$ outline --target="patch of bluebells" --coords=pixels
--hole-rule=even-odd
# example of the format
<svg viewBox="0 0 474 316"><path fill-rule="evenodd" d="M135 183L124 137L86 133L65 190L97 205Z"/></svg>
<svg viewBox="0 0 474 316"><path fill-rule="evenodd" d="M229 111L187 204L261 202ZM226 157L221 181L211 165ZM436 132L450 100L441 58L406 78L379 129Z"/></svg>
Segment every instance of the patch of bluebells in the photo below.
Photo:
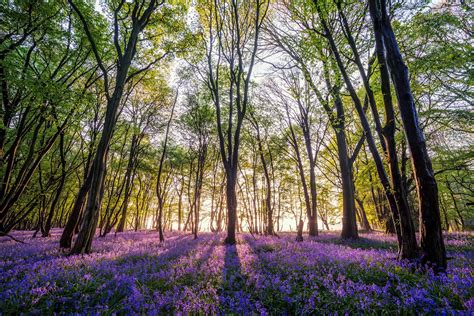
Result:
<svg viewBox="0 0 474 316"><path fill-rule="evenodd" d="M474 312L474 254L472 234L447 234L446 241L450 259L447 274L436 275L431 271L420 272L411 262L395 260L395 237L376 233L362 234L360 241L341 242L336 233L324 233L317 237L297 243L293 234L284 234L279 237L254 237L248 234L240 234L236 246L223 246L224 234L202 233L196 241L190 234L168 232L166 241L160 245L157 232L128 232L95 239L92 255L67 256L58 249L60 230L54 230L51 238L31 238L31 232L13 232L16 238L24 240L26 244L17 243L4 237L0 238L0 314L48 314L52 313L107 314L160 314L164 313L249 314L307 314L327 312L350 313L380 312L429 313L461 311L467 313Z"/></svg>

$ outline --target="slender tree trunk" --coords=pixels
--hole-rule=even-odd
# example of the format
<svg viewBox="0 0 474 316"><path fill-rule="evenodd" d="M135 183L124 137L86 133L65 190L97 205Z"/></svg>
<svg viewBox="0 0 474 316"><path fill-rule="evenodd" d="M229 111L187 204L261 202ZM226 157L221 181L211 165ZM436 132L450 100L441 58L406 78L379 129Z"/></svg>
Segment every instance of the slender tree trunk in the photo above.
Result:
<svg viewBox="0 0 474 316"><path fill-rule="evenodd" d="M93 158L93 146L95 143L98 135L97 130L93 130L92 133L87 158L85 163L84 172L84 180L74 201L73 207L71 213L70 213L60 239L60 248L68 249L71 248L72 241L74 234L78 232L78 225L80 221L84 206L90 187L92 179L92 175L90 173L91 162ZM98 108L95 108L94 123L95 123L99 120Z"/></svg>
<svg viewBox="0 0 474 316"><path fill-rule="evenodd" d="M451 184L447 179L446 181L447 187L451 198L453 202L454 209L459 218L459 220L461 224L461 229L463 232L465 225L464 219L459 209L457 201L453 190Z"/></svg>
<svg viewBox="0 0 474 316"><path fill-rule="evenodd" d="M132 191L131 186L133 182L134 175L133 174L136 158L136 153L139 139L138 135L134 133L132 137L128 163L127 166L125 178L125 192L124 201L122 205L121 212L121 218L119 223L117 227L117 232L123 232L125 228L129 199Z"/></svg>
<svg viewBox="0 0 474 316"><path fill-rule="evenodd" d="M164 209L163 200L160 198L158 198L158 208L157 221L157 225L159 236L160 243L164 241L163 224L163 207Z"/></svg>
<svg viewBox="0 0 474 316"><path fill-rule="evenodd" d="M443 199L441 199L440 202L440 206L442 210L444 218L445 224L445 229L448 233L450 228L449 223L447 212L446 206L444 202L443 204Z"/></svg>
<svg viewBox="0 0 474 316"><path fill-rule="evenodd" d="M117 80L115 89L113 95L107 103L107 109L103 131L91 169L91 179L90 188L82 225L75 243L71 250L71 254L77 254L90 253L93 238L95 233L100 212L100 208L104 189L104 184L106 168L106 162L108 154L109 146L113 133L117 116L118 109L123 92L126 78L130 62L120 66L117 72Z"/></svg>
<svg viewBox="0 0 474 316"><path fill-rule="evenodd" d="M345 122L343 104L338 94L334 101L336 108L338 120L336 125L333 125L336 135L336 139L338 150L338 157L342 183L343 201L343 213L341 237L344 239L351 239L358 238L357 225L355 215L355 204L354 199L355 199L352 169L348 153L345 130Z"/></svg>
<svg viewBox="0 0 474 316"><path fill-rule="evenodd" d="M61 176L59 185L56 189L56 193L54 198L51 204L50 210L45 224L43 233L43 237L47 237L50 236L50 231L52 227L53 216L54 216L59 199L63 190L66 178L66 163L64 149L64 133L61 133L60 138L59 145L61 164Z"/></svg>
<svg viewBox="0 0 474 316"><path fill-rule="evenodd" d="M185 181L184 180L184 172L181 178L181 182L179 191L178 196L178 231L181 231L182 217L182 200L184 188ZM211 210L212 212L212 209Z"/></svg>
<svg viewBox="0 0 474 316"><path fill-rule="evenodd" d="M318 236L317 205L317 199L316 178L315 169L316 157L313 153L313 149L310 132L310 126L308 114L307 110L305 111L301 111L301 105L300 110L302 118L302 127L305 145L309 163L310 186L309 190L310 194L310 212L308 216L309 236Z"/></svg>
<svg viewBox="0 0 474 316"><path fill-rule="evenodd" d="M273 221L272 196L271 198L272 189L271 182L267 162L264 154L259 124L251 112L250 116L257 133L257 141L259 152L260 160L262 164L263 168L266 185L265 199L264 203L266 211L266 218L267 226L266 224L265 234L270 235L275 235Z"/></svg>
<svg viewBox="0 0 474 316"><path fill-rule="evenodd" d="M72 240L81 216L88 191L89 191L92 179L92 176L89 171L83 184L80 189L78 194L75 200L71 213L68 218L66 225L61 236L60 243L60 248L71 248Z"/></svg>
<svg viewBox="0 0 474 316"><path fill-rule="evenodd" d="M366 212L362 200L357 198L356 200L359 206L360 216L361 222L360 220L362 229L366 231L370 231L372 230L370 226L370 224L367 218Z"/></svg>
<svg viewBox="0 0 474 316"><path fill-rule="evenodd" d="M167 149L169 133L170 128L173 117L176 104L178 98L179 92L176 92L175 98L172 107L170 117L167 123L166 127L165 138L163 144L163 148L160 159L157 177L156 192L158 200L157 229L158 227L160 243L164 241L163 226L162 220L163 220L164 197L166 193L166 188L164 188L168 182L165 179L165 183L163 186L162 180L162 176L164 161L167 153Z"/></svg>

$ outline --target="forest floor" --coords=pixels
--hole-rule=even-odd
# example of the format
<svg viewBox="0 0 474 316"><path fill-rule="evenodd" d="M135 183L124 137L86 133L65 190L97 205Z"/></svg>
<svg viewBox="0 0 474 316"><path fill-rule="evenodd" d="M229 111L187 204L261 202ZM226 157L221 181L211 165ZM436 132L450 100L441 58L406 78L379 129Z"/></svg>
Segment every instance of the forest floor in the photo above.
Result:
<svg viewBox="0 0 474 316"><path fill-rule="evenodd" d="M26 244L18 243L6 237L0 237L0 314L48 314L52 313L125 314L189 313L194 312L218 314L231 312L241 314L302 314L328 312L353 313L381 312L434 313L444 311L463 311L467 314L474 311L474 234L452 232L445 237L450 259L448 273L436 276L430 271L420 272L413 263L396 261L395 237L377 233L363 234L358 241L342 242L336 233L322 233L317 237L297 243L293 234L283 234L279 237L254 237L249 234L239 234L237 246L223 246L224 234L201 233L197 240L185 233L168 232L166 241L160 245L156 231L128 232L117 235L112 234L94 241L92 254L83 256L67 256L58 249L60 230L54 230L51 238L31 238L32 232L16 231L12 235Z"/></svg>

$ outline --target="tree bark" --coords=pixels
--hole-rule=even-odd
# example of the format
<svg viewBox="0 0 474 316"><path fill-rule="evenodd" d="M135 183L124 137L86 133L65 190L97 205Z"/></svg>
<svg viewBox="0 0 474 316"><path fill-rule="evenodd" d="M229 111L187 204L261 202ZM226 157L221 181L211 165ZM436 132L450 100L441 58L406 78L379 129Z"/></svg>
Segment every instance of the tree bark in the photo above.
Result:
<svg viewBox="0 0 474 316"><path fill-rule="evenodd" d="M237 213L237 198L235 189L236 183L236 171L235 173L231 171L227 175L226 189L227 205L227 236L224 243L232 245L236 243L236 235Z"/></svg>
<svg viewBox="0 0 474 316"><path fill-rule="evenodd" d="M272 189L271 182L267 162L265 158L261 136L259 123L252 113L250 113L250 117L257 134L257 141L259 153L260 160L262 164L263 168L266 186L265 195L265 199L264 203L266 211L266 225L265 234L270 235L275 235L273 220L272 195L271 197Z"/></svg>
<svg viewBox="0 0 474 316"><path fill-rule="evenodd" d="M380 24L374 22L374 26L376 53L379 65L381 85L385 110L386 121L382 131L382 134L385 141L385 145L389 168L391 176L393 189L400 215L400 219L399 226L401 231L402 245L402 249L399 249L400 256L403 258L414 258L418 255L417 240L416 242L415 230L407 198L407 192L405 191L399 167L395 137L395 115L393 106L389 75L383 50L383 40L380 31ZM371 14L373 17L373 21L376 21L374 14L376 14L371 6Z"/></svg>
<svg viewBox="0 0 474 316"><path fill-rule="evenodd" d="M133 173L135 168L136 154L139 141L139 135L134 133L132 137L129 156L129 160L127 166L125 177L125 194L124 199L121 210L121 218L117 227L117 232L124 232L126 222L128 205L130 196L132 192L131 186L133 182L134 178L134 174Z"/></svg>
<svg viewBox="0 0 474 316"><path fill-rule="evenodd" d="M59 146L61 165L61 172L60 183L56 189L56 193L50 207L50 211L47 218L42 235L44 237L50 236L50 231L52 227L53 216L54 216L58 202L65 184L66 176L66 163L64 149L64 133L61 133L60 137Z"/></svg>
<svg viewBox="0 0 474 316"><path fill-rule="evenodd" d="M338 150L338 157L342 183L343 201L343 212L341 238L345 239L353 239L358 237L357 225L355 215L355 202L354 185L352 169L348 153L345 131L345 122L343 105L339 95L339 93L336 97L334 102L336 107L337 115L337 121L332 125L335 131Z"/></svg>
<svg viewBox="0 0 474 316"><path fill-rule="evenodd" d="M370 231L372 230L370 226L370 224L367 218L366 212L363 204L363 200L359 199L356 199L357 202L359 206L360 216L361 221L360 219L362 229L366 231Z"/></svg>

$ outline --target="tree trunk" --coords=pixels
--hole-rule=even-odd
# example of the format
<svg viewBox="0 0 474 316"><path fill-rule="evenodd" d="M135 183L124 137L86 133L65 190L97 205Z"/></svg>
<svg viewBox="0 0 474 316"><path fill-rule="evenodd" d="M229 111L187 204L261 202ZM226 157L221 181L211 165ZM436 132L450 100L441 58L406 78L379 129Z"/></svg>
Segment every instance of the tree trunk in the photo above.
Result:
<svg viewBox="0 0 474 316"><path fill-rule="evenodd" d="M109 146L114 130L117 114L124 88L126 77L130 62L120 66L117 72L117 81L113 95L107 103L107 110L102 134L92 166L91 171L92 176L89 193L83 220L76 242L71 250L71 254L79 254L90 253L92 242L96 229L99 216L103 193L106 168L106 162L108 154Z"/></svg>
<svg viewBox="0 0 474 316"><path fill-rule="evenodd" d="M237 199L236 192L235 188L237 179L236 178L236 170L228 170L231 171L227 173L226 193L227 215L227 235L225 241L226 244L230 245L234 245L236 242L236 236L237 214ZM236 166L231 169L235 169L238 167Z"/></svg>
<svg viewBox="0 0 474 316"><path fill-rule="evenodd" d="M75 200L73 208L69 216L65 227L61 236L60 243L60 248L70 248L71 246L73 237L76 231L77 226L83 210L85 200L91 184L92 176L89 171L84 182L81 187Z"/></svg>
<svg viewBox="0 0 474 316"><path fill-rule="evenodd" d="M453 202L454 209L459 218L459 220L461 224L461 229L463 232L465 225L464 219L459 209L457 201L453 190L450 182L446 179L446 182L449 193L451 198Z"/></svg>
<svg viewBox="0 0 474 316"><path fill-rule="evenodd" d="M381 88L383 96L383 101L385 109L386 122L382 132L385 142L389 168L391 175L393 189L400 215L400 226L402 241L402 249L399 249L400 256L403 258L415 258L418 254L415 230L407 198L407 192L405 192L401 174L399 168L396 144L395 139L395 117L388 71L383 50L383 41L380 32L380 28L378 23L374 23L374 30L376 42L376 52L380 70ZM372 15L376 13L371 10Z"/></svg>
<svg viewBox="0 0 474 316"><path fill-rule="evenodd" d="M297 226L297 234L296 241L298 242L302 242L303 240L303 230L304 222L301 218Z"/></svg>
<svg viewBox="0 0 474 316"><path fill-rule="evenodd" d="M157 228L158 228L160 242L164 242L163 225L162 221L163 219L164 197L165 198L166 191L167 179L164 185L162 183L162 175L164 162L167 152L167 148L170 128L174 113L175 108L179 93L177 90L175 97L172 107L170 116L166 126L165 138L163 144L163 148L160 159L157 177L156 192L158 200Z"/></svg>
<svg viewBox="0 0 474 316"><path fill-rule="evenodd" d="M124 201L122 205L121 212L121 218L119 223L117 227L117 232L123 232L125 227L126 222L127 212L129 202L129 198L132 190L131 186L133 182L134 175L132 174L134 170L136 158L136 153L138 144L139 136L134 133L132 137L128 163L125 176L125 192Z"/></svg>
<svg viewBox="0 0 474 316"><path fill-rule="evenodd" d="M343 105L339 95L337 95L334 103L336 107L338 120L336 125L333 125L336 135L339 165L341 174L343 199L343 212L341 237L344 239L351 239L358 238L357 225L355 215L355 205L354 198L355 200L353 177L352 169L348 153L345 131L345 122Z"/></svg>
<svg viewBox="0 0 474 316"><path fill-rule="evenodd" d="M373 16L375 22L380 24L386 55L387 63L389 67L396 94L400 112L407 140L411 153L411 158L415 175L419 202L421 246L424 254L421 262L430 262L440 269L445 270L447 266L446 252L443 239L438 197L438 190L430 158L427 150L423 132L419 124L416 108L411 90L408 72L408 69L404 62L401 54L387 13L385 1L382 0L380 4L381 14L378 13L376 0L370 0L369 3L376 16ZM381 17L380 21L376 18Z"/></svg>
<svg viewBox="0 0 474 316"><path fill-rule="evenodd" d="M185 181L184 180L184 172L181 178L181 182L179 191L178 196L178 231L181 231L182 217L182 199L184 188Z"/></svg>
<svg viewBox="0 0 474 316"><path fill-rule="evenodd" d="M260 133L260 128L258 122L253 116L251 112L250 116L257 133L257 141L259 152L260 159L263 167L264 174L266 185L266 192L265 199L264 203L266 211L266 225L265 234L270 235L275 235L273 221L272 196L271 198L272 189L271 182L267 162L264 154L262 141Z"/></svg>
<svg viewBox="0 0 474 316"><path fill-rule="evenodd" d="M302 118L302 127L305 144L306 149L309 162L310 188L310 213L308 214L309 236L318 236L317 201L316 176L315 173L316 154L313 154L313 150L311 138L310 124L309 122L308 111L301 112L301 105L300 107L300 111Z"/></svg>
<svg viewBox="0 0 474 316"><path fill-rule="evenodd" d="M131 18L136 20L130 31L128 40L125 45L124 52L118 51L117 68L115 79L115 83L112 95L108 98L103 129L91 170L92 177L90 189L81 227L78 236L72 249L70 254L77 254L90 253L92 242L97 226L104 189L104 183L106 171L106 164L110 142L112 138L117 118L117 114L123 94L130 66L135 55L138 38L148 22L150 16L158 5L155 1L151 1L145 9L140 12L134 11ZM86 20L76 5L71 0L67 0L78 15L82 23L87 36L92 45L95 56L104 76L107 77L107 71L102 63L93 39L90 33ZM110 89L108 85L104 83L106 89ZM116 41L116 48L119 44Z"/></svg>
<svg viewBox="0 0 474 316"><path fill-rule="evenodd" d="M56 189L56 193L54 198L51 204L50 211L47 218L42 236L46 237L50 236L50 231L52 227L52 222L58 202L65 184L66 176L66 163L64 149L64 133L60 133L60 141L59 145L61 164L61 176L59 185Z"/></svg>
<svg viewBox="0 0 474 316"><path fill-rule="evenodd" d="M359 207L361 221L361 226L363 230L367 231L371 231L370 222L369 224L363 203L364 202L360 199L356 199L357 203L358 203Z"/></svg>
<svg viewBox="0 0 474 316"><path fill-rule="evenodd" d="M342 60L334 39L321 10L321 9L317 0L313 0L317 11L332 53L354 104L362 125L367 143L375 163L377 172L384 190L384 192L389 202L391 212L395 223L400 222L400 214L394 194L381 157L376 145L371 129L361 102L353 85ZM405 251L409 251L410 249L402 246L402 239L401 230L397 228L397 235L399 243L399 249L402 257L411 257L411 252L405 253Z"/></svg>
<svg viewBox="0 0 474 316"><path fill-rule="evenodd" d="M163 225L163 209L164 207L163 202L161 198L158 198L158 205L157 224L157 228L159 235L159 240L160 242L164 242Z"/></svg>
<svg viewBox="0 0 474 316"><path fill-rule="evenodd" d="M99 146L91 171L92 176L88 198L81 225L77 238L71 250L70 254L81 254L90 253L91 250L92 240L95 234L100 212L100 208L104 190L105 170L105 162L107 158L108 144L106 144L110 139L112 131L111 129L112 125L109 125L108 128L104 127L104 133Z"/></svg>

